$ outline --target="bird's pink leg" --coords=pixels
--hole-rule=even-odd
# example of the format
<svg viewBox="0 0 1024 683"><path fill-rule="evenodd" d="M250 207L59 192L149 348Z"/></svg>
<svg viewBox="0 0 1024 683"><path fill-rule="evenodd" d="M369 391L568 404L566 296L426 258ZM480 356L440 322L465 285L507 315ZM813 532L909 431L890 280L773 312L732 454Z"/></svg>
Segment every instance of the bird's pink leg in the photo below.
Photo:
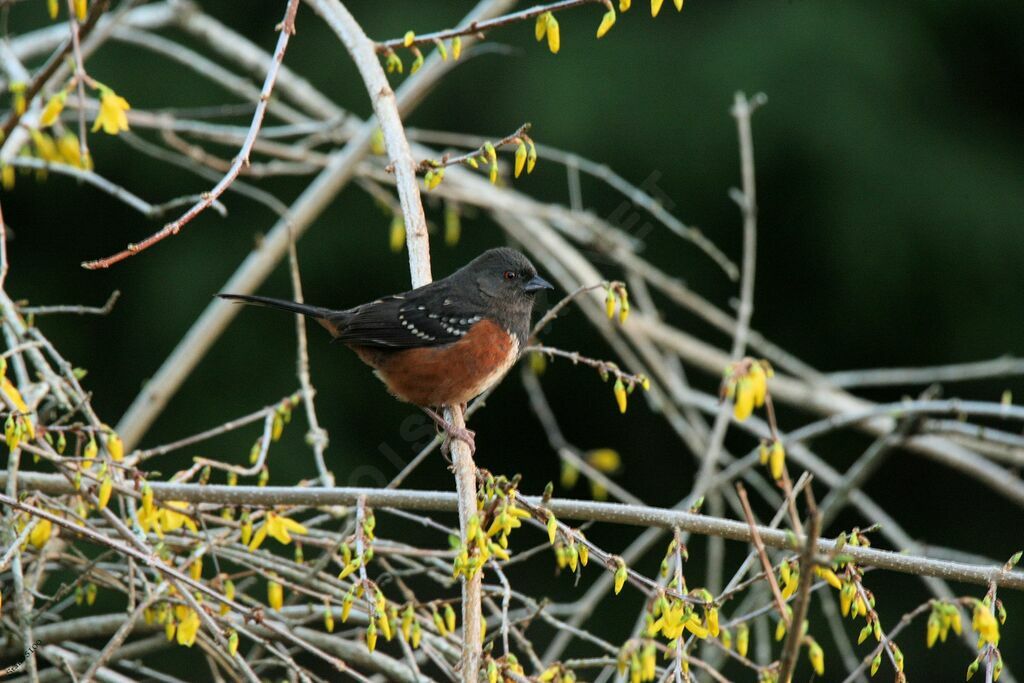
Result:
<svg viewBox="0 0 1024 683"><path fill-rule="evenodd" d="M449 441L453 438L464 441L469 446L471 454L475 454L475 432L466 428L456 428L450 425L443 417L433 410L423 406L422 409L448 436L442 447L446 454L449 449Z"/></svg>

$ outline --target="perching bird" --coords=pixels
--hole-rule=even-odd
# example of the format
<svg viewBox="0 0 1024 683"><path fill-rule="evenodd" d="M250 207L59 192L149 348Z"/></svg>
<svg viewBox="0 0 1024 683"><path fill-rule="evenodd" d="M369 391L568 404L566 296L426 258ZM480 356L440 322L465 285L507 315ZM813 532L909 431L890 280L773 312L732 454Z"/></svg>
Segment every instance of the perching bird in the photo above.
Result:
<svg viewBox="0 0 1024 683"><path fill-rule="evenodd" d="M471 430L452 430L431 407L462 405L499 382L519 357L527 342L536 292L554 287L540 276L526 256L511 248L496 248L487 251L451 275L421 287L344 310L336 310L265 297L222 293L221 298L276 308L312 317L338 341L355 351L362 361L372 367L394 397L421 407L450 434L465 441L476 450Z"/></svg>

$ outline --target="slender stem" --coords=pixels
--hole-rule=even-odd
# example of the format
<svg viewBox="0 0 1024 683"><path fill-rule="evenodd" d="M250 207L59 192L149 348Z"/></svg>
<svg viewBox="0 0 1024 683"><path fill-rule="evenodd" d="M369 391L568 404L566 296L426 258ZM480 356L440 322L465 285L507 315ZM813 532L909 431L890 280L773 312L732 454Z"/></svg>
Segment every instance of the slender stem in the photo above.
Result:
<svg viewBox="0 0 1024 683"><path fill-rule="evenodd" d="M216 185L178 219L165 225L162 229L137 243L129 244L124 250L107 257L82 263L83 267L90 270L104 269L139 253L151 247L170 236L175 235L187 224L212 205L230 186L238 176L244 166L249 166L251 151L259 133L290 38L295 32L294 22L299 0L289 0L284 18L279 26L279 36L272 63L267 73L246 138L230 169Z"/></svg>

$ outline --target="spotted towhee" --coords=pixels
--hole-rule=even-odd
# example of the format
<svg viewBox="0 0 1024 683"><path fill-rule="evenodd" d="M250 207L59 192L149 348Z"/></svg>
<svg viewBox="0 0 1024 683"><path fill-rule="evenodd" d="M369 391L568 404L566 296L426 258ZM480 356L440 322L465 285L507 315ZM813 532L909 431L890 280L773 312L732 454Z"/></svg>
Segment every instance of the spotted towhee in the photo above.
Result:
<svg viewBox="0 0 1024 683"><path fill-rule="evenodd" d="M221 298L282 309L313 318L337 340L354 350L363 362L371 366L397 399L418 405L451 434L466 441L474 448L473 433L466 429L453 433L432 407L463 405L498 382L517 360L527 341L535 295L541 289L553 289L539 274L524 254L509 248L490 249L453 274L419 288L383 298L345 310L335 310L266 297L219 293Z"/></svg>

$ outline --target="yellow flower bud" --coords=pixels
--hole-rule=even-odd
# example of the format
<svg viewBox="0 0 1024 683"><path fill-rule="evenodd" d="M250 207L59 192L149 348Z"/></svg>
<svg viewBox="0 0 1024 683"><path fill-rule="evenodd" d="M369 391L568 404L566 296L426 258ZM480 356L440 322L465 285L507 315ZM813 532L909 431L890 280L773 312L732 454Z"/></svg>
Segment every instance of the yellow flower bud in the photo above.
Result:
<svg viewBox="0 0 1024 683"><path fill-rule="evenodd" d="M538 15L535 22L535 39L539 42L545 37L547 29L547 21L548 13L543 13Z"/></svg>
<svg viewBox="0 0 1024 683"><path fill-rule="evenodd" d="M59 10L59 5L58 0L47 0L48 13L51 20L55 20L57 18Z"/></svg>
<svg viewBox="0 0 1024 683"><path fill-rule="evenodd" d="M613 390L614 394L620 413L625 413L627 408L627 392L621 378L617 378Z"/></svg>
<svg viewBox="0 0 1024 683"><path fill-rule="evenodd" d="M627 579L628 573L625 563L620 560L614 576L614 591L616 595L619 594Z"/></svg>
<svg viewBox="0 0 1024 683"><path fill-rule="evenodd" d="M122 462L124 457L124 450L123 443L118 434L111 431L107 438L107 450L114 462Z"/></svg>
<svg viewBox="0 0 1024 683"><path fill-rule="evenodd" d="M107 507L112 493L113 482L109 475L102 480L98 495L98 509L103 510Z"/></svg>
<svg viewBox="0 0 1024 683"><path fill-rule="evenodd" d="M657 17L661 9L664 0L651 0L651 17Z"/></svg>
<svg viewBox="0 0 1024 683"><path fill-rule="evenodd" d="M397 253L401 251L406 242L406 234L404 221L401 216L395 215L392 220L390 225L389 240L389 246L391 251Z"/></svg>
<svg viewBox="0 0 1024 683"><path fill-rule="evenodd" d="M448 632L454 632L456 625L456 615L451 603L445 605L444 614L445 626Z"/></svg>
<svg viewBox="0 0 1024 683"><path fill-rule="evenodd" d="M341 620L343 623L347 622L352 606L354 602L354 598L351 594L347 594L343 601L341 616Z"/></svg>
<svg viewBox="0 0 1024 683"><path fill-rule="evenodd" d="M67 96L67 92L62 90L50 98L44 108L40 116L39 122L39 126L43 128L49 127L55 123L60 115L65 105Z"/></svg>
<svg viewBox="0 0 1024 683"><path fill-rule="evenodd" d="M824 673L824 657L822 649L818 643L812 640L810 643L808 650L808 657L814 671L820 678Z"/></svg>
<svg viewBox="0 0 1024 683"><path fill-rule="evenodd" d="M604 15L600 24L597 30L596 37L599 39L603 37L614 24L616 19L616 15L613 9L609 9Z"/></svg>
<svg viewBox="0 0 1024 683"><path fill-rule="evenodd" d="M746 377L741 377L736 384L736 393L734 407L734 416L736 420L741 422L746 420L752 413L754 405L754 392L751 380Z"/></svg>
<svg viewBox="0 0 1024 683"><path fill-rule="evenodd" d="M527 149L525 143L519 141L515 154L514 173L514 177L518 178L525 167L527 158Z"/></svg>
<svg viewBox="0 0 1024 683"><path fill-rule="evenodd" d="M528 149L526 170L528 174L532 173L538 157L535 145L532 139L527 138Z"/></svg>
<svg viewBox="0 0 1024 683"><path fill-rule="evenodd" d="M268 579L267 590L268 603L271 608L275 610L280 610L283 605L283 586L274 579Z"/></svg>
<svg viewBox="0 0 1024 683"><path fill-rule="evenodd" d="M410 74L414 74L423 66L424 62L424 57L422 53L415 48L412 49L415 51L415 56L414 60L411 65L410 70Z"/></svg>
<svg viewBox="0 0 1024 683"><path fill-rule="evenodd" d="M388 617L385 613L380 613L377 619L379 629L383 634L386 640L389 641L392 639L393 635Z"/></svg>
<svg viewBox="0 0 1024 683"><path fill-rule="evenodd" d="M415 40L415 32L411 30L406 32L404 36L403 43L404 47L411 47Z"/></svg>
<svg viewBox="0 0 1024 683"><path fill-rule="evenodd" d="M685 0L673 0L673 2L677 10L677 11L681 11L683 7L684 1Z"/></svg>
<svg viewBox="0 0 1024 683"><path fill-rule="evenodd" d="M368 650L372 653L375 649L377 640L377 630L375 622L371 619L368 625L366 633L366 642Z"/></svg>
<svg viewBox="0 0 1024 683"><path fill-rule="evenodd" d="M772 446L769 461L772 477L776 480L781 479L784 471L785 455L785 451L781 441L776 440Z"/></svg>
<svg viewBox="0 0 1024 683"><path fill-rule="evenodd" d="M228 638L228 649L229 655L233 657L237 654L239 642L239 636L237 632L232 629Z"/></svg>
<svg viewBox="0 0 1024 683"><path fill-rule="evenodd" d="M607 474L613 474L619 471L621 467L621 456L616 450L607 448L593 450L587 453L586 460L591 466L600 471Z"/></svg>
<svg viewBox="0 0 1024 683"><path fill-rule="evenodd" d="M84 470L91 470L98 452L98 446L94 437L90 437L90 439L83 450L83 458L84 458L82 466Z"/></svg>
<svg viewBox="0 0 1024 683"><path fill-rule="evenodd" d="M460 214L458 209L454 204L448 203L445 207L444 217L445 229L445 244L450 247L458 244L461 234L461 227Z"/></svg>
<svg viewBox="0 0 1024 683"><path fill-rule="evenodd" d="M631 6L631 0L619 0L619 8L620 12L625 12L629 10Z"/></svg>
<svg viewBox="0 0 1024 683"><path fill-rule="evenodd" d="M459 60L461 55L461 51L462 45L460 36L457 36L452 39L451 47L452 49L452 56L454 60Z"/></svg>
<svg viewBox="0 0 1024 683"><path fill-rule="evenodd" d="M47 519L39 519L35 526L29 534L29 543L37 549L42 549L51 537L52 529L52 523Z"/></svg>
<svg viewBox="0 0 1024 683"><path fill-rule="evenodd" d="M556 18L549 11L546 15L548 18L546 22L547 26L546 30L548 45L550 52L554 54L558 53L560 49L560 34L559 25Z"/></svg>
<svg viewBox="0 0 1024 683"><path fill-rule="evenodd" d="M413 623L411 641L411 645L413 649L419 648L421 637L422 639L422 629L418 621Z"/></svg>
<svg viewBox="0 0 1024 683"><path fill-rule="evenodd" d="M748 651L749 643L749 628L746 623L742 623L737 626L736 645L736 650L739 655L745 657Z"/></svg>

